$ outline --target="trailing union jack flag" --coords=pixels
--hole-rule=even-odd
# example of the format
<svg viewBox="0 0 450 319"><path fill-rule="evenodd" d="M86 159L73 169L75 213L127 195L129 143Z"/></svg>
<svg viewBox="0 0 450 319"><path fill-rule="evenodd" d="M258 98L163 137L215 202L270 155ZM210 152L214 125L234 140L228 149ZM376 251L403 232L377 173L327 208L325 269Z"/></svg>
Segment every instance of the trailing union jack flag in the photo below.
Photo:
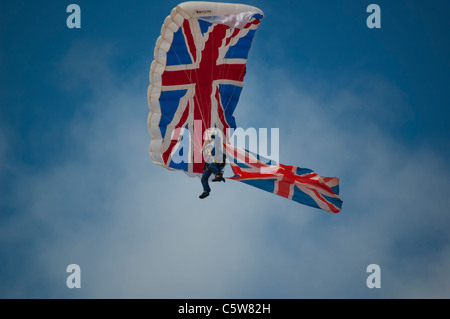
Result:
<svg viewBox="0 0 450 319"><path fill-rule="evenodd" d="M339 179L335 177L322 177L309 169L280 164L272 165L270 161L257 155L255 156L246 150L230 145L225 145L228 156L234 175L230 178L270 192L306 205L322 209L332 213L338 213L341 209L342 205L342 201L339 197Z"/></svg>

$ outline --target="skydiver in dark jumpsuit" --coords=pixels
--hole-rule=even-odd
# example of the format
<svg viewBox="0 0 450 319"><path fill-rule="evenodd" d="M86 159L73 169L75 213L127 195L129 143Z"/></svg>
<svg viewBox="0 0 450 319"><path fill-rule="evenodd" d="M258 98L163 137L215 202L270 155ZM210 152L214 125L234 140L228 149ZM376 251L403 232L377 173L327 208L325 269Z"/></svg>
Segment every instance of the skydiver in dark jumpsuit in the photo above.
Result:
<svg viewBox="0 0 450 319"><path fill-rule="evenodd" d="M220 181L226 182L223 176L223 169L225 165L225 154L223 154L223 160L219 162L216 162L215 157L215 135L211 135L211 141L207 145L202 148L205 161L204 172L201 178L201 182L203 187L203 193L198 197L201 199L206 198L210 194L211 190L209 186L208 180L212 173L216 177L211 181L215 182Z"/></svg>

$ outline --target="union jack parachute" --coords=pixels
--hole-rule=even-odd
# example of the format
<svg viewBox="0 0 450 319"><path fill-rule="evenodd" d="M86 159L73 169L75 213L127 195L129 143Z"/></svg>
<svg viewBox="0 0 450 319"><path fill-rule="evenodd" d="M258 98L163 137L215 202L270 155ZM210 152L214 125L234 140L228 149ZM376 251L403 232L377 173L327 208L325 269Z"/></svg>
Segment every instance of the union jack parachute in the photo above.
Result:
<svg viewBox="0 0 450 319"><path fill-rule="evenodd" d="M192 175L202 174L204 163L201 150L203 143L203 133L213 127L224 133L229 128L237 128L233 114L240 96L246 71L246 64L255 33L263 16L263 12L259 9L248 5L204 2L184 2L175 7L165 20L161 30L161 36L157 39L150 71L150 85L148 89L148 102L150 110L148 118L148 126L152 139L150 145L150 155L154 163L171 170L180 170Z"/></svg>

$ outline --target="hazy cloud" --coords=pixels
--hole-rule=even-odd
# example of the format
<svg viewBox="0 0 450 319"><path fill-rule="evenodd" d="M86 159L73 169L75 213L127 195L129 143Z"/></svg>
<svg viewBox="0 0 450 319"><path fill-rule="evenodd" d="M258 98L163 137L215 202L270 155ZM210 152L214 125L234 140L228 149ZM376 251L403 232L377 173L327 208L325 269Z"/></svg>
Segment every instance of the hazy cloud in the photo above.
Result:
<svg viewBox="0 0 450 319"><path fill-rule="evenodd" d="M171 172L153 164L148 153L148 144L146 91L148 70L139 70L130 81L123 82L108 63L115 55L110 46L90 43L77 43L60 63L60 68L71 74L71 66L87 65L96 71L94 77L87 69L77 71L63 86L81 85L90 88L94 95L80 108L90 110L75 116L66 131L66 147L60 163L31 174L22 174L13 185L11 202L15 213L1 227L2 252L12 258L3 271L9 278L0 290L1 297L172 298L367 298L449 297L449 251L447 226L450 222L446 209L450 203L444 193L450 173L441 158L425 147L407 149L384 129L384 118L396 123L405 119L397 113L405 112L410 117L408 106L401 92L381 77L356 79L346 89L334 90L332 83L317 83L313 89L306 84L276 80L287 77L285 70L275 70L262 78L249 72L236 115L238 126L280 127L280 159L282 163L308 167L323 175L341 177L343 211L336 215L307 207L231 180L213 186L212 196L202 201L198 199L201 189L200 181L178 172ZM81 289L71 291L65 286L66 266L72 263L80 264L82 273ZM380 264L382 273L382 290L369 290L366 285L366 266L372 263ZM385 108L384 101L392 101L392 107ZM382 98L370 100L373 94ZM76 52L91 52L85 56Z"/></svg>

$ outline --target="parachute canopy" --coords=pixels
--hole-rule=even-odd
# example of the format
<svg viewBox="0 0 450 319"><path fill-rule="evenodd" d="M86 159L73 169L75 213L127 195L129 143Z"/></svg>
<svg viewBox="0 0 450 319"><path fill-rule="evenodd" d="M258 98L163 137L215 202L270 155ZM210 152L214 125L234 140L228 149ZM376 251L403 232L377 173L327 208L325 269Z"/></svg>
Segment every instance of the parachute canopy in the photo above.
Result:
<svg viewBox="0 0 450 319"><path fill-rule="evenodd" d="M148 102L150 110L148 118L148 125L151 137L150 155L154 163L171 170L181 170L189 174L195 175L203 173L204 162L201 151L205 132L212 127L222 132L229 128L237 128L233 114L240 96L246 71L246 64L255 34L263 15L261 10L251 6L239 4L200 2L184 2L174 8L163 24L160 37L157 39L150 71L150 85L148 89Z"/></svg>

